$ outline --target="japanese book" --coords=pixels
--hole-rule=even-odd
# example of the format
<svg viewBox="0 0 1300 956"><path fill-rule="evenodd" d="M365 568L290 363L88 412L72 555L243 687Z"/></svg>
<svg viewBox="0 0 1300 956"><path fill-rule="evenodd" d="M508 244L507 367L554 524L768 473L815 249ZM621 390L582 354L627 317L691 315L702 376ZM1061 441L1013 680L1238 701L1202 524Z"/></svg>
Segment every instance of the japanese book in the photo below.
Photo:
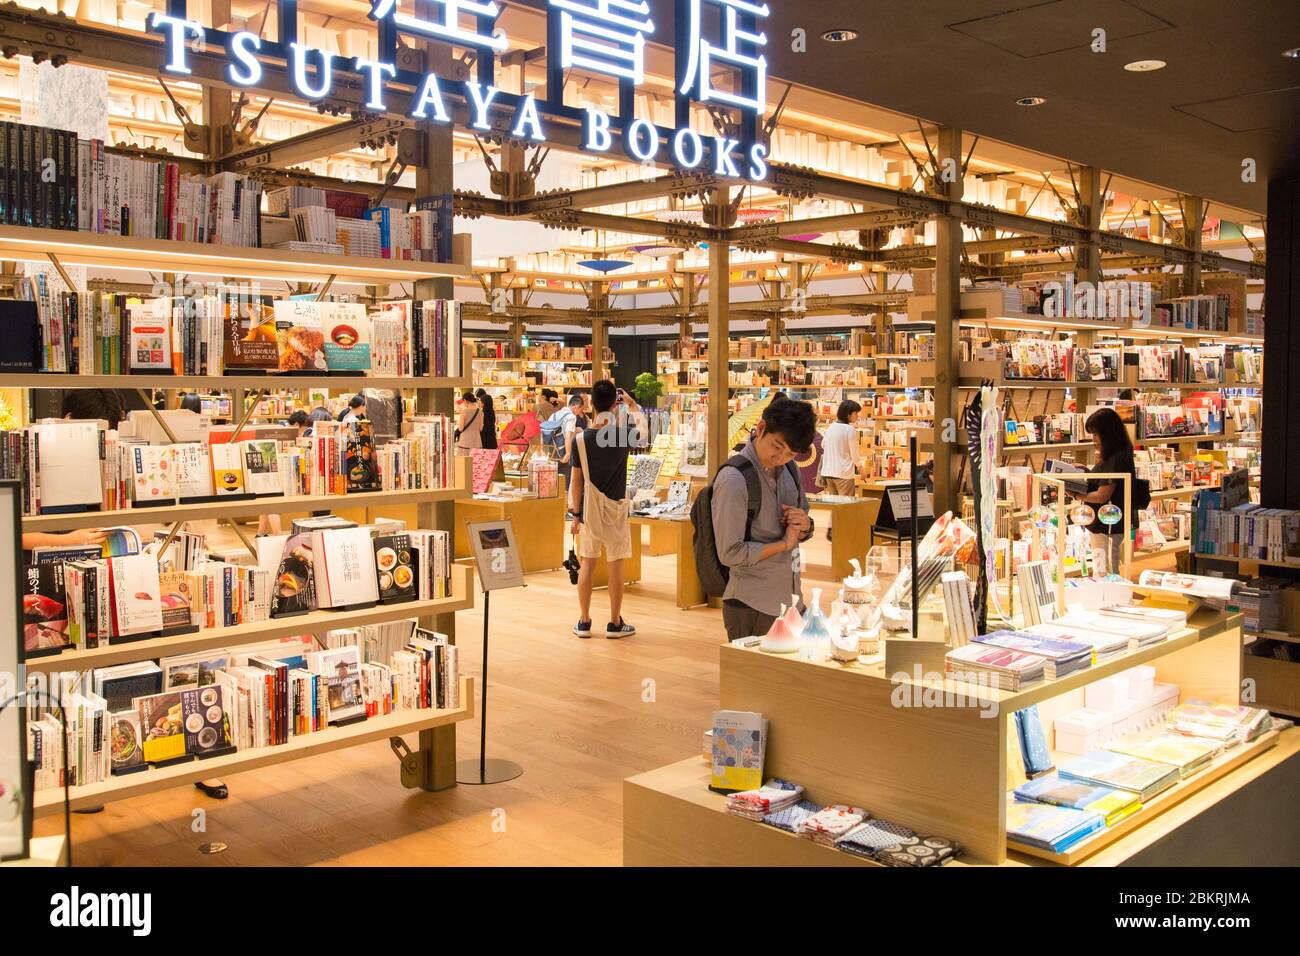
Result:
<svg viewBox="0 0 1300 956"><path fill-rule="evenodd" d="M330 372L368 372L371 366L370 321L364 306L358 303L321 302L315 304L320 306L321 330L323 334L325 361Z"/></svg>
<svg viewBox="0 0 1300 956"><path fill-rule="evenodd" d="M188 442L173 445L174 454L176 495L180 500L205 498L213 495L213 474L208 444Z"/></svg>
<svg viewBox="0 0 1300 956"><path fill-rule="evenodd" d="M354 645L307 653L307 666L310 671L325 678L328 688L329 720L332 724L364 716L366 709L361 677L361 664L359 649Z"/></svg>
<svg viewBox="0 0 1300 956"><path fill-rule="evenodd" d="M244 488L249 493L257 495L275 495L283 493L278 467L278 443L271 440L250 440L236 443L243 457L244 475Z"/></svg>
<svg viewBox="0 0 1300 956"><path fill-rule="evenodd" d="M1220 741L1188 736L1163 734L1156 736L1129 736L1107 742L1105 748L1114 752L1176 767L1184 778L1204 769L1224 747Z"/></svg>
<svg viewBox="0 0 1300 956"><path fill-rule="evenodd" d="M113 636L122 637L159 631L163 626L158 565L155 557L151 553L109 558L109 572L112 594Z"/></svg>
<svg viewBox="0 0 1300 956"><path fill-rule="evenodd" d="M1135 792L1144 804L1157 794L1178 782L1181 776L1177 767L1129 756L1108 750L1091 751L1060 767L1059 771L1061 778L1095 784Z"/></svg>
<svg viewBox="0 0 1300 956"><path fill-rule="evenodd" d="M1006 807L1006 827L1008 839L1054 852L1061 852L1107 825L1101 814L1071 808L1038 803L1028 803L1009 798Z"/></svg>
<svg viewBox="0 0 1300 956"><path fill-rule="evenodd" d="M129 335L129 371L156 374L171 374L173 370L171 347L171 308L169 299L159 299L149 303L129 303L127 307Z"/></svg>
<svg viewBox="0 0 1300 956"><path fill-rule="evenodd" d="M711 790L727 793L757 789L763 784L763 770L768 722L760 713L720 710L713 714L713 744L711 777L709 786Z"/></svg>
<svg viewBox="0 0 1300 956"><path fill-rule="evenodd" d="M65 565L59 561L28 565L25 570L23 601L24 651L29 654L55 652L71 646L71 640L68 633L69 621L65 580Z"/></svg>
<svg viewBox="0 0 1300 956"><path fill-rule="evenodd" d="M275 577L271 599L271 618L301 613L316 609L315 583L312 533L295 533L285 540Z"/></svg>
<svg viewBox="0 0 1300 956"><path fill-rule="evenodd" d="M39 488L39 503L42 511L70 506L100 505L103 497L102 477L98 465L101 458L100 430L96 421L69 421L39 422L30 429L34 440L38 445L31 463L40 465L35 469L35 480Z"/></svg>
<svg viewBox="0 0 1300 956"><path fill-rule="evenodd" d="M975 642L1036 655L1045 658L1044 672L1049 679L1056 679L1074 671L1090 667L1092 662L1093 650L1091 645L1080 642L1067 641L1025 632L1000 630L976 637Z"/></svg>
<svg viewBox="0 0 1300 956"><path fill-rule="evenodd" d="M213 477L213 486L217 495L234 495L246 493L244 470L244 456L240 445L236 443L217 443L209 446L211 456Z"/></svg>
<svg viewBox="0 0 1300 956"><path fill-rule="evenodd" d="M386 604L415 600L417 591L415 556L409 535L405 534L375 536L372 541L378 578L379 600Z"/></svg>
<svg viewBox="0 0 1300 956"><path fill-rule="evenodd" d="M131 708L133 700L162 692L162 669L152 661L142 661L94 669L91 685L95 693L105 698L111 710L118 711Z"/></svg>
<svg viewBox="0 0 1300 956"><path fill-rule="evenodd" d="M269 370L277 368L279 364L276 324L272 311L255 302L239 299L231 299L226 302L223 330L223 354L224 368L228 370Z"/></svg>
<svg viewBox="0 0 1300 956"><path fill-rule="evenodd" d="M222 687L213 684L207 686L180 691L181 712L186 753L198 755L212 753L230 746L229 731L224 705Z"/></svg>
<svg viewBox="0 0 1300 956"><path fill-rule="evenodd" d="M162 763L186 756L186 742L180 692L165 692L135 699L134 707L139 716L141 733L143 734L142 748L144 760L149 763Z"/></svg>
<svg viewBox="0 0 1300 956"><path fill-rule="evenodd" d="M140 717L138 712L132 708L115 712L110 715L110 771L114 774L126 773L144 765L144 759Z"/></svg>
<svg viewBox="0 0 1300 956"><path fill-rule="evenodd" d="M376 457L371 423L367 421L353 421L347 423L346 442L346 486L348 492L359 492L377 490L381 488L378 461Z"/></svg>
<svg viewBox="0 0 1300 956"><path fill-rule="evenodd" d="M379 597L376 568L369 531L363 527L320 531L312 533L311 546L318 607L325 608L344 607L377 603Z"/></svg>
<svg viewBox="0 0 1300 956"><path fill-rule="evenodd" d="M133 501L141 504L169 502L174 503L177 499L175 478L176 472L173 445L135 445L130 448L132 467L132 489Z"/></svg>
<svg viewBox="0 0 1300 956"><path fill-rule="evenodd" d="M168 571L159 574L159 584L162 613L162 627L167 630L190 627L193 623L192 612L195 602L195 575L184 571Z"/></svg>
<svg viewBox="0 0 1300 956"><path fill-rule="evenodd" d="M327 368L321 319L317 303L299 300L275 301L273 307L279 370L290 372L326 372Z"/></svg>

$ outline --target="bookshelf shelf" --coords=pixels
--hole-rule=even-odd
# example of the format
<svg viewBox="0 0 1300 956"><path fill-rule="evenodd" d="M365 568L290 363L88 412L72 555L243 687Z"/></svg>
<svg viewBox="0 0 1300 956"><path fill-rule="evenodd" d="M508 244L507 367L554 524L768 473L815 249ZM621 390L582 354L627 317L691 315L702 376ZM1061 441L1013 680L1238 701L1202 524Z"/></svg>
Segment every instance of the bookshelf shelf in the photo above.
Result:
<svg viewBox="0 0 1300 956"><path fill-rule="evenodd" d="M33 516L23 518L23 531L48 533L129 524L167 523L218 518L232 518L252 516L274 509L285 513L335 508L379 507L390 504L401 505L453 500L468 496L463 486L429 490L365 492L343 495L285 496L267 496L241 501L182 504L172 506Z"/></svg>
<svg viewBox="0 0 1300 956"><path fill-rule="evenodd" d="M217 776L222 776L434 728L474 718L473 678L462 677L460 683L460 708L405 710L356 723L291 738L287 743L271 747L252 748L205 759L158 767L70 789L71 809L100 805L110 800L120 800ZM34 797L34 814L40 816L61 812L63 805L63 790L58 788L39 791Z"/></svg>
<svg viewBox="0 0 1300 956"><path fill-rule="evenodd" d="M324 283L332 276L338 281L371 284L407 282L436 277L469 278L470 267L445 263L411 262L342 255L307 254L278 249L241 247L6 225L0 227L0 259L46 263L52 253L62 264L210 275L247 279Z"/></svg>
<svg viewBox="0 0 1300 956"><path fill-rule="evenodd" d="M0 387L25 388L153 388L176 389L209 388L323 388L354 391L363 387L392 389L437 388L469 388L470 377L403 377L238 375L211 376L143 375L95 375L71 373L20 373L16 374L0 374Z"/></svg>
<svg viewBox="0 0 1300 956"><path fill-rule="evenodd" d="M90 649L72 649L54 655L30 659L24 665L28 672L47 672L78 671L117 664L196 652L342 628L389 622L409 618L445 614L472 607L472 567L455 563L452 573L452 597L431 600L382 605L351 611L318 610L306 614L226 627L220 627L177 636L154 638Z"/></svg>

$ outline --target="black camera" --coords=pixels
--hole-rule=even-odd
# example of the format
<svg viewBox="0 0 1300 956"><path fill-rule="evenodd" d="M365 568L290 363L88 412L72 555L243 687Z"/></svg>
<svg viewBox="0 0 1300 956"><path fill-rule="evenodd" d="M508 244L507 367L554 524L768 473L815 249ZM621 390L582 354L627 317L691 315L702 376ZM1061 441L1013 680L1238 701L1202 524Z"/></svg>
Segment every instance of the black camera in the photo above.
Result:
<svg viewBox="0 0 1300 956"><path fill-rule="evenodd" d="M574 550L570 548L567 557L562 564L563 568L568 571L570 582L573 586L578 583L579 571L581 566Z"/></svg>

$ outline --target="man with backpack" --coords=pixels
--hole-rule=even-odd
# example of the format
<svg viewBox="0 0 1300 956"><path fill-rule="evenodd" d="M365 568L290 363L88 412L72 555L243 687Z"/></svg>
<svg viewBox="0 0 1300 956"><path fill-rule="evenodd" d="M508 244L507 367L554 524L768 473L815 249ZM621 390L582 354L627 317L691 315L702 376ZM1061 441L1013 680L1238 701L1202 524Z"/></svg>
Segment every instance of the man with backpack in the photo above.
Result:
<svg viewBox="0 0 1300 956"><path fill-rule="evenodd" d="M815 439L816 415L810 404L778 397L766 408L747 445L718 469L711 485L697 499L691 518L696 530L696 562L705 592L724 599L723 616L729 641L766 632L774 622L782 604L801 592L799 544L813 536L813 524L795 459L806 454Z"/></svg>

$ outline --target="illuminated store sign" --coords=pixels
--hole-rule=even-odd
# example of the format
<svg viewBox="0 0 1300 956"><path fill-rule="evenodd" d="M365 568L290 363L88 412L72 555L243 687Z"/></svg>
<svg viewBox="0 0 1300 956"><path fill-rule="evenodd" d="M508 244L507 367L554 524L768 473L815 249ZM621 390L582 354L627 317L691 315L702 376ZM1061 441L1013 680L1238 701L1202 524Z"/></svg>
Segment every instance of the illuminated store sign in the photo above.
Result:
<svg viewBox="0 0 1300 956"><path fill-rule="evenodd" d="M747 0L675 0L676 127L666 129L633 114L635 92L644 79L645 42L656 33L646 0L547 0L548 100L504 92L494 85L496 55L508 49L508 38L495 27L502 8L496 0L426 0L424 18L401 10L401 0L370 0L369 17L378 23L379 52L375 59L347 58L298 43L296 0L279 0L280 41L272 43L246 30L227 34L186 18L184 0L169 0L167 14L151 13L147 27L165 37L168 73L190 75L189 43L202 38L207 46L226 50L226 79L234 86L255 87L262 83L265 61L283 61L291 87L306 101L328 99L339 73L361 78L369 111L386 112L390 83L414 90L406 115L414 119L449 125L446 96L458 96L467 106L471 129L491 131L490 110L513 111L509 135L535 144L548 141L542 116L580 121L583 148L597 153L611 151L617 137L624 155L636 162L666 162L686 170L706 169L715 175L762 181L768 176L768 148L756 134L765 108L766 36L758 27L770 8ZM397 35L444 43L475 51L475 79L461 82L400 69L396 64ZM599 109L567 107L561 100L564 77L572 70L612 77L619 85L619 108L614 115ZM710 104L739 112L738 136L702 135L689 127L691 103ZM704 7L716 9L717 30L712 36L705 27ZM731 84L718 85L719 75L730 78Z"/></svg>

